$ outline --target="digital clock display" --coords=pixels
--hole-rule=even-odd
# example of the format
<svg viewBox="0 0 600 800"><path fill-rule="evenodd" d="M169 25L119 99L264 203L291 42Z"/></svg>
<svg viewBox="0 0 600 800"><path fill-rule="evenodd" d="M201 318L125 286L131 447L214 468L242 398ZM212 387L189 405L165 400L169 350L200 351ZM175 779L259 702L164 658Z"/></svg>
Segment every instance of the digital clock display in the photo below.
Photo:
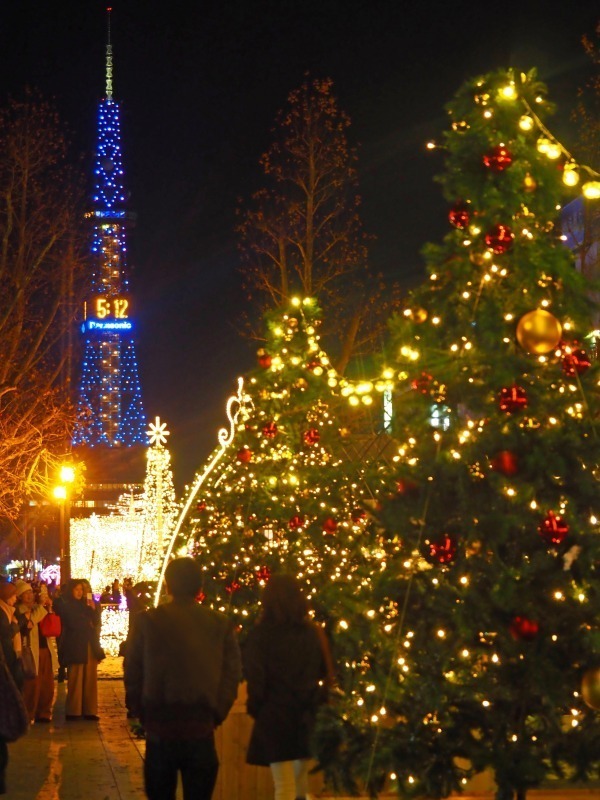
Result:
<svg viewBox="0 0 600 800"><path fill-rule="evenodd" d="M129 300L121 296L98 296L92 302L92 315L100 320L107 319L128 319L129 315Z"/></svg>

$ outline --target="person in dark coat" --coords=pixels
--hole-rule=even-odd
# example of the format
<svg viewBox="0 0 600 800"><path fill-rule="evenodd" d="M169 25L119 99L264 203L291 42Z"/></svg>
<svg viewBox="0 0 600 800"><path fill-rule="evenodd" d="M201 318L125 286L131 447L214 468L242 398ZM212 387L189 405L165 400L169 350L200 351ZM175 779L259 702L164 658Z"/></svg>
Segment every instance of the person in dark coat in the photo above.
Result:
<svg viewBox="0 0 600 800"><path fill-rule="evenodd" d="M88 720L98 720L97 671L100 651L99 634L100 617L93 599L85 598L83 581L73 579L67 587L63 602L59 607L62 625L60 648L61 663L67 667L67 694L65 710L67 720L77 720L83 717Z"/></svg>
<svg viewBox="0 0 600 800"><path fill-rule="evenodd" d="M332 669L328 646L323 633L309 618L307 602L296 580L290 575L276 574L271 576L262 596L262 613L258 623L249 633L242 653L244 675L247 681L248 697L247 708L254 721L247 757L248 764L270 766L275 786L275 800L299 800L307 797L308 761L311 755L310 741L319 705L326 701Z"/></svg>
<svg viewBox="0 0 600 800"><path fill-rule="evenodd" d="M146 731L146 753L144 769L145 788L148 800L175 800L178 772L182 778L184 800L210 800L216 782L218 763L214 740L214 729L224 721L236 697L241 675L241 659L233 625L225 615L198 604L195 599L202 585L202 571L193 558L178 558L168 563L164 578L173 601L135 615L124 661L125 687L131 713L139 717Z"/></svg>
<svg viewBox="0 0 600 800"><path fill-rule="evenodd" d="M15 617L15 605L17 597L15 584L0 579L0 662L5 662L19 690L23 687L23 673L15 646L15 641L19 634L19 627ZM6 772L8 764L8 749L7 742L0 737L0 794L6 794Z"/></svg>

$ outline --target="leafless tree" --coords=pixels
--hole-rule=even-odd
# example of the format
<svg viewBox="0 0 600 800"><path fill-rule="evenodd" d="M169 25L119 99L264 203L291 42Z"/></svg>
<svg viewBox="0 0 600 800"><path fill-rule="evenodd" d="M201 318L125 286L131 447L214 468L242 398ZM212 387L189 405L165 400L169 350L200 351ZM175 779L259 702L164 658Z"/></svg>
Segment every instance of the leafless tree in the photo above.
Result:
<svg viewBox="0 0 600 800"><path fill-rule="evenodd" d="M375 334L380 331L387 317L386 305L391 295L385 295L380 277L373 275L369 267L367 241L359 215L360 201L357 186L357 154L348 141L349 118L338 106L331 79L308 79L289 95L287 105L277 116L273 132L273 142L260 160L266 183L239 211L240 221L238 226L244 281L250 297L257 300L262 310L283 305L295 294L316 298L324 312L324 337L335 358L338 371L343 372L351 356L369 347Z"/></svg>
<svg viewBox="0 0 600 800"><path fill-rule="evenodd" d="M70 333L72 329L79 276L82 271L81 253L83 213L81 182L69 164L68 149L60 121L52 106L29 91L22 100L11 100L0 113L0 518L15 520L25 499L46 487L46 470L68 446L73 416L70 398Z"/></svg>

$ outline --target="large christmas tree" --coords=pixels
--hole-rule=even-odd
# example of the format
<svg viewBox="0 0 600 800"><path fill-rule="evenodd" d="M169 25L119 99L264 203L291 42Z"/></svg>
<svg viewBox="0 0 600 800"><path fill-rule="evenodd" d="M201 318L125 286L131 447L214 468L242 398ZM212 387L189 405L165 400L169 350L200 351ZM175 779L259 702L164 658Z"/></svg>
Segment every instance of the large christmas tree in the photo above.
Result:
<svg viewBox="0 0 600 800"><path fill-rule="evenodd" d="M180 552L186 548L199 559L205 574L203 601L234 615L240 626L256 617L261 589L274 571L285 571L299 578L319 618L332 624L339 622L340 595L367 592L386 557L372 518L365 510L374 505L379 479L366 482L360 450L337 411L349 405L343 397L350 390L364 409L369 404L371 386L352 386L335 372L319 342L319 312L314 300L293 300L287 308L269 314L264 346L258 352L258 368L247 378L242 393L244 397L228 449L208 461L216 464L211 473L201 472L186 501L189 512L173 550Z"/></svg>
<svg viewBox="0 0 600 800"><path fill-rule="evenodd" d="M450 230L442 244L425 249L429 280L412 294L405 310L390 324L400 384L411 391L397 400L394 437L398 440L394 498L384 502L378 515L390 541L399 540L401 555L381 573L373 594L376 616L361 696L345 696L324 722L320 743L322 760L339 779L366 784L373 793L388 783L403 797L441 798L463 787L470 773L493 770L499 800L520 799L551 776L581 780L598 774L600 739L598 671L600 603L598 363L592 363L585 338L590 331L590 290L560 237L559 210L577 167L544 125L551 108L535 75L501 71L467 83L449 105L450 127L445 135L446 173L439 179L450 206Z"/></svg>

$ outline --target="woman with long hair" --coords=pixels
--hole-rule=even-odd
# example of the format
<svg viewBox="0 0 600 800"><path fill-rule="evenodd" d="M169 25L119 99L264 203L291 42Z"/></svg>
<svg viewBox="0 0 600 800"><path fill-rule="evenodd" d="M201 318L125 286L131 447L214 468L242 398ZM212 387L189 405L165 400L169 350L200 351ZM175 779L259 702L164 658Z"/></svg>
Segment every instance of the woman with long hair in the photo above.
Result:
<svg viewBox="0 0 600 800"><path fill-rule="evenodd" d="M262 594L262 613L257 625L248 635L243 652L243 666L248 689L247 709L254 721L247 757L249 764L270 766L275 788L275 800L303 800L308 798L308 765L311 754L310 741L319 705L326 701L328 684L332 681L331 656L323 633L310 618L308 604L297 581L291 575L275 574L270 579Z"/></svg>
<svg viewBox="0 0 600 800"><path fill-rule="evenodd" d="M99 614L92 597L85 597L85 588L83 580L71 580L66 590L64 603L59 606L62 625L60 648L61 663L67 667L67 683L66 720L77 720L83 718L89 720L98 720L97 674L99 643Z"/></svg>

